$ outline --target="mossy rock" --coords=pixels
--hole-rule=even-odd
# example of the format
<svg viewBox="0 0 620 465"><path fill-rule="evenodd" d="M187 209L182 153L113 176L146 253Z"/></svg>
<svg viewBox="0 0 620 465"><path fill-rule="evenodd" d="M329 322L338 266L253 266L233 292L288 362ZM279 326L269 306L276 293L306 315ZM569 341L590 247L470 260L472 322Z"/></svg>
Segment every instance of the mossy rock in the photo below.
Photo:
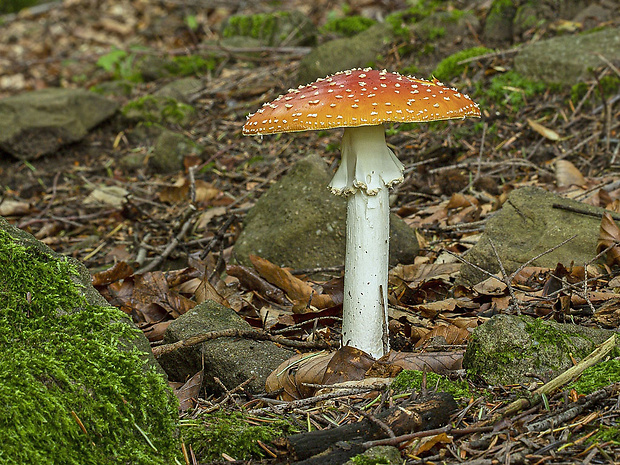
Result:
<svg viewBox="0 0 620 465"><path fill-rule="evenodd" d="M533 379L527 375L532 372L543 378L552 379L573 365L573 359L581 360L592 352L596 346L609 338L613 333L612 331L536 319L526 316L496 315L475 330L468 343L463 363L469 375L476 377L491 385L499 385L529 383Z"/></svg>
<svg viewBox="0 0 620 465"><path fill-rule="evenodd" d="M264 44L270 46L286 45L291 46L298 46L311 45L315 43L317 31L313 23L306 15L299 11L281 11L248 15L231 15L222 25L220 36L227 38L238 36L242 36L260 40Z"/></svg>
<svg viewBox="0 0 620 465"><path fill-rule="evenodd" d="M522 75L530 79L543 81L547 83L557 83L565 85L571 85L593 77L592 70L604 65L598 55L602 55L612 62L620 60L620 27L613 27L605 29L588 33L555 37L547 40L543 40L524 46L515 58L515 70Z"/></svg>
<svg viewBox="0 0 620 465"><path fill-rule="evenodd" d="M183 164L185 156L198 155L202 152L203 148L197 144L190 138L180 133L168 130L163 130L156 140L151 156L148 161L149 165L155 172L162 173L174 173L182 170L184 166Z"/></svg>
<svg viewBox="0 0 620 465"><path fill-rule="evenodd" d="M102 464L106 463L169 464L178 458L177 413L178 404L164 377L157 368L145 336L134 327L126 314L108 305L90 284L90 275L84 267L74 260L55 253L28 234L10 225L0 217L0 406L0 464Z"/></svg>
<svg viewBox="0 0 620 465"><path fill-rule="evenodd" d="M513 37L513 22L517 9L517 0L494 0L488 12L484 26L484 36L486 41L494 45L502 44L511 42Z"/></svg>
<svg viewBox="0 0 620 465"><path fill-rule="evenodd" d="M328 33L335 34L342 37L351 37L364 31L376 24L376 20L362 16L355 15L353 16L349 16L331 19L327 21L321 29L322 34Z"/></svg>
<svg viewBox="0 0 620 465"><path fill-rule="evenodd" d="M473 47L468 49L462 50L444 59L438 64L433 73L433 74L438 80L448 81L456 77L468 68L469 64L459 64L461 61L491 52L492 50L485 47Z"/></svg>
<svg viewBox="0 0 620 465"><path fill-rule="evenodd" d="M332 40L315 48L300 61L297 79L298 84L306 84L324 76L347 69L374 66L380 56L384 53L395 37L391 27L384 23L379 23L352 37Z"/></svg>
<svg viewBox="0 0 620 465"><path fill-rule="evenodd" d="M130 120L136 122L142 122L151 124L155 123L164 125L168 124L173 125L187 126L194 118L196 114L195 108L185 103L180 102L174 98L160 95L147 95L131 101L124 106L121 111L124 116Z"/></svg>

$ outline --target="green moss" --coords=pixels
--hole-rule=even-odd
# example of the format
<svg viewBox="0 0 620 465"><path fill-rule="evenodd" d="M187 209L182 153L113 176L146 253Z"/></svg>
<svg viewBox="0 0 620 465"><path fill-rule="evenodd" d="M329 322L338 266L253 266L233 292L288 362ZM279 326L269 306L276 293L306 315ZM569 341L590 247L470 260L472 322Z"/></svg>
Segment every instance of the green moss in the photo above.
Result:
<svg viewBox="0 0 620 465"><path fill-rule="evenodd" d="M588 439L588 442L591 443L597 442L604 443L610 442L616 446L620 445L620 429L616 426L600 426L598 432Z"/></svg>
<svg viewBox="0 0 620 465"><path fill-rule="evenodd" d="M263 13L247 15L240 14L230 16L225 23L221 32L221 37L228 38L237 36L250 37L259 40L268 45L278 45L286 41L286 43L298 43L301 45L311 45L316 40L314 27L307 17L300 12L292 11L278 11L271 13ZM290 41L293 36L294 40Z"/></svg>
<svg viewBox="0 0 620 465"><path fill-rule="evenodd" d="M508 72L496 75L491 79L489 86L485 87L481 80L476 83L476 90L475 94L476 100L481 106L486 106L491 103L495 103L502 107L511 107L515 112L524 106L528 99L538 94L542 94L549 89L555 87L542 82L532 81L524 77L513 71Z"/></svg>
<svg viewBox="0 0 620 465"><path fill-rule="evenodd" d="M280 420L258 426L249 424L246 416L238 412L217 412L209 414L202 415L192 420L184 420L180 422L182 436L186 444L190 445L200 461L209 461L221 458L223 452L239 460L264 457L264 450L258 445L257 440L267 443L276 438L291 433L291 426L284 421Z"/></svg>
<svg viewBox="0 0 620 465"><path fill-rule="evenodd" d="M217 65L221 62L221 58L213 56L186 55L188 56L181 56L173 57L172 63L168 64L166 67L171 74L182 76L200 75L216 69Z"/></svg>
<svg viewBox="0 0 620 465"><path fill-rule="evenodd" d="M5 0L0 3L0 14L16 13L22 9L31 7L44 2L41 0Z"/></svg>
<svg viewBox="0 0 620 465"><path fill-rule="evenodd" d="M388 465L391 463L387 457L369 457L361 454L351 458L350 462L356 465Z"/></svg>
<svg viewBox="0 0 620 465"><path fill-rule="evenodd" d="M408 26L420 21L429 16L439 9L442 5L445 6L445 2L437 0L419 0L411 7L405 10L392 13L386 16L385 22L390 25L395 35L402 37L408 38L410 34L410 30Z"/></svg>
<svg viewBox="0 0 620 465"><path fill-rule="evenodd" d="M443 59L437 66L433 72L433 76L440 80L448 81L456 77L462 73L468 68L468 64L459 64L461 61L491 52L492 50L485 47L474 47L460 51Z"/></svg>
<svg viewBox="0 0 620 465"><path fill-rule="evenodd" d="M163 377L145 365L139 352L128 343L140 334L123 320L127 317L117 309L89 304L76 283L77 270L69 261L45 255L40 249L14 241L7 232L0 229L0 407L0 463L77 464L93 463L170 464L179 451L176 436L177 402Z"/></svg>
<svg viewBox="0 0 620 465"><path fill-rule="evenodd" d="M126 50L114 49L106 54L101 56L97 61L97 65L107 72L112 74L113 78L119 80L123 80L136 83L144 80L141 72L136 67L136 54L127 52ZM143 49L141 47L137 49Z"/></svg>
<svg viewBox="0 0 620 465"><path fill-rule="evenodd" d="M346 16L348 17L335 18L329 19L321 29L322 33L334 33L346 37L350 37L366 30L377 22L373 19L360 16Z"/></svg>
<svg viewBox="0 0 620 465"><path fill-rule="evenodd" d="M620 88L620 78L615 75L609 75L601 78L598 84L594 89L594 96L601 98L601 92L603 96L609 96L617 93ZM578 104L586 94L590 86L584 82L579 82L571 87L571 94L570 98L573 104Z"/></svg>
<svg viewBox="0 0 620 465"><path fill-rule="evenodd" d="M450 381L447 377L433 373L426 373L427 384L427 388L432 389L437 388L438 391L444 391L452 394L455 398L466 397L471 395L467 382L463 381ZM421 386L423 376L423 372L415 370L404 370L395 378L390 386L396 394L414 390L419 390Z"/></svg>
<svg viewBox="0 0 620 465"><path fill-rule="evenodd" d="M173 98L160 96L146 95L130 102L125 105L121 111L123 115L128 118L138 120L149 123L185 125L191 120L195 113L195 109L191 106L180 102Z"/></svg>
<svg viewBox="0 0 620 465"><path fill-rule="evenodd" d="M568 388L573 389L580 394L589 394L601 388L620 381L620 360L613 360L605 361L586 369L582 374L579 379L569 385Z"/></svg>

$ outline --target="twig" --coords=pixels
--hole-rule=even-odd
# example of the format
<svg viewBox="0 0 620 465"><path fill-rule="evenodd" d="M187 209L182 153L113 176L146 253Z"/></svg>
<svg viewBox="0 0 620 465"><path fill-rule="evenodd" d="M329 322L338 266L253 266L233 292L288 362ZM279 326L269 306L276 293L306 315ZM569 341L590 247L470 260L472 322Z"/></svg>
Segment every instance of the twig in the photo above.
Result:
<svg viewBox="0 0 620 465"><path fill-rule="evenodd" d="M538 421L529 424L526 427L528 431L544 431L551 428L555 425L564 424L571 420L581 413L587 408L596 403L611 396L614 390L618 389L619 385L615 383L614 385L608 386L591 393L577 403L571 405L560 412Z"/></svg>
<svg viewBox="0 0 620 465"><path fill-rule="evenodd" d="M185 236L190 227L193 223L193 219L197 211L193 205L189 205L188 217L184 222L179 232L166 247L162 253L151 261L151 262L135 272L135 274L140 274L148 272L154 269L170 255L176 248Z"/></svg>
<svg viewBox="0 0 620 465"><path fill-rule="evenodd" d="M174 343L157 346L152 349L154 355L158 358L165 354L171 353L180 349L194 346L210 340L225 337L243 338L255 340L268 340L283 345L291 347L307 349L327 349L330 347L326 342L320 341L311 342L291 340L282 336L272 335L263 331L253 330L226 329L228 330L213 331L194 336Z"/></svg>
<svg viewBox="0 0 620 465"><path fill-rule="evenodd" d="M247 412L250 415L257 415L274 412L279 413L283 413L284 411L303 407L310 405L313 405L319 402L326 400L360 394L361 392L377 390L374 386L360 387L338 390L320 395L292 401L273 406L251 410Z"/></svg>

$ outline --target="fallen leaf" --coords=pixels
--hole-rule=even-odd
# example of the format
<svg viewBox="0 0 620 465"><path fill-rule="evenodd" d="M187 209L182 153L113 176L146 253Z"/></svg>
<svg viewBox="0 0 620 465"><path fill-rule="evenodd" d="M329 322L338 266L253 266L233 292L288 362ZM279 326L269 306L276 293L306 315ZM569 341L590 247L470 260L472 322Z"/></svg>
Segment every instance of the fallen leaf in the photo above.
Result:
<svg viewBox="0 0 620 465"><path fill-rule="evenodd" d="M381 360L400 366L405 370L431 371L438 374L447 374L453 371L462 369L462 362L464 354L463 350L458 351L440 352L428 352L416 353L391 351L387 356L382 358Z"/></svg>
<svg viewBox="0 0 620 465"><path fill-rule="evenodd" d="M566 160L557 160L554 166L557 184L559 187L578 186L583 186L586 182L585 178L574 164Z"/></svg>
<svg viewBox="0 0 620 465"><path fill-rule="evenodd" d="M198 372L185 382L181 387L174 389L174 393L179 402L179 411L182 412L194 407L201 389L204 376L204 369Z"/></svg>
<svg viewBox="0 0 620 465"><path fill-rule="evenodd" d="M464 328L460 328L452 324L447 325L438 325L430 331L425 334L415 345L416 348L422 347L436 338L442 338L443 342L448 345L458 345L463 344L470 338L470 332Z"/></svg>
<svg viewBox="0 0 620 465"><path fill-rule="evenodd" d="M529 118L528 117L527 122L532 129L544 137L550 140L555 141L559 140L560 138L559 134L556 132Z"/></svg>
<svg viewBox="0 0 620 465"><path fill-rule="evenodd" d="M597 253L600 253L609 247L611 247L607 252L607 264L610 266L620 264L620 247L617 245L620 241L620 230L609 213L605 212L601 221L598 241L597 246Z"/></svg>
<svg viewBox="0 0 620 465"><path fill-rule="evenodd" d="M301 354L297 354L277 367L268 377L266 381L266 389L267 393L282 390L278 396L282 400L289 401L313 396L317 388L303 385L306 384L322 384L323 379L328 364L335 352L322 351L313 353Z"/></svg>
<svg viewBox="0 0 620 465"><path fill-rule="evenodd" d="M24 201L8 199L4 199L0 201L0 216L10 216L25 215L29 213L32 209L29 203Z"/></svg>
<svg viewBox="0 0 620 465"><path fill-rule="evenodd" d="M196 303L198 304L204 302L208 300L212 300L223 306L229 307L229 304L225 298L221 296L215 288L208 280L208 276L205 274L205 275L195 292Z"/></svg>
<svg viewBox="0 0 620 465"><path fill-rule="evenodd" d="M127 278L133 274L133 268L125 262L117 262L114 266L104 271L96 273L92 276L92 282L93 286L102 286L107 285L119 280Z"/></svg>
<svg viewBox="0 0 620 465"><path fill-rule="evenodd" d="M320 309L327 308L334 305L331 297L327 294L317 294L311 285L293 275L287 270L275 265L267 260L255 255L250 255L249 258L255 268L264 279L283 290L290 300L294 302L294 307L296 311L302 311L306 308L308 303Z"/></svg>
<svg viewBox="0 0 620 465"><path fill-rule="evenodd" d="M129 193L127 190L118 186L101 186L94 189L83 201L86 204L90 204L97 203L109 205L118 208L124 204Z"/></svg>

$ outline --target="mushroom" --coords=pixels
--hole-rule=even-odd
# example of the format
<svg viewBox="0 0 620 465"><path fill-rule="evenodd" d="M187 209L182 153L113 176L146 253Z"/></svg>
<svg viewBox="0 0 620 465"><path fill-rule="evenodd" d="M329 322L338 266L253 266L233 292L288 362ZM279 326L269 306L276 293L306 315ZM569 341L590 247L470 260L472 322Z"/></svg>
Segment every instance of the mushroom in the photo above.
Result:
<svg viewBox="0 0 620 465"><path fill-rule="evenodd" d="M329 186L334 194L347 197L347 218L342 335L342 344L355 347L378 359L389 351L387 324L387 298L389 235L389 188L403 181L403 166L386 144L383 122L420 122L480 116L479 108L468 96L445 86L436 80L426 81L391 72L368 69L353 69L334 74L288 92L267 103L255 113L249 116L243 128L243 135L263 135L279 133L344 127L341 147L342 161Z"/></svg>

